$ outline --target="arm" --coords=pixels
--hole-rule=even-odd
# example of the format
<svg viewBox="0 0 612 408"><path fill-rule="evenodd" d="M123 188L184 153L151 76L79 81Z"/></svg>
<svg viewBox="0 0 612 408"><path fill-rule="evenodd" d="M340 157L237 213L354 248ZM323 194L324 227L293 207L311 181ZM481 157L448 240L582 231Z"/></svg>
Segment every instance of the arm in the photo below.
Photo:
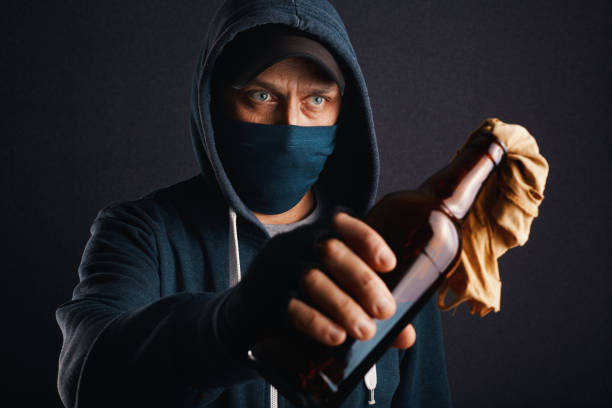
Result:
<svg viewBox="0 0 612 408"><path fill-rule="evenodd" d="M215 399L226 387L255 378L256 374L234 359L216 335L216 314L227 293L184 293L161 298L157 259L157 248L154 228L155 222L145 211L131 207L116 207L101 212L92 225L90 238L86 246L79 269L80 281L74 291L72 300L58 308L56 315L64 337L64 341L60 357L58 385L61 398L67 407L120 406L143 406L147 404L175 406L197 397L199 401Z"/></svg>

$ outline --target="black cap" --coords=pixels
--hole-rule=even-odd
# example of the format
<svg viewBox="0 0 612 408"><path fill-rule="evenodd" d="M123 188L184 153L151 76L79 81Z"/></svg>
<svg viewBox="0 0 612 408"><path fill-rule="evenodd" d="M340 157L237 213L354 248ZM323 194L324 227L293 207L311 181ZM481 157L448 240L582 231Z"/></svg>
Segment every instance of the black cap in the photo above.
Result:
<svg viewBox="0 0 612 408"><path fill-rule="evenodd" d="M287 26L267 24L241 33L229 44L219 60L219 67L220 73L230 84L234 88L239 89L246 86L248 82L272 65L287 58L296 57L303 57L314 61L333 80L337 83L341 94L344 94L345 82L344 77L340 68L332 54L320 43L306 36L300 31Z"/></svg>

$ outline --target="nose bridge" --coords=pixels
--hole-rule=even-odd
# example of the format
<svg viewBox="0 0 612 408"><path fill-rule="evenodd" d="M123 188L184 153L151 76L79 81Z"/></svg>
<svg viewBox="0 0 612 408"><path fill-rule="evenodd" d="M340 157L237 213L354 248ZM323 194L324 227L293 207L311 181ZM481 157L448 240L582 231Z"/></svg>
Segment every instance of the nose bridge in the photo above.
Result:
<svg viewBox="0 0 612 408"><path fill-rule="evenodd" d="M296 93L291 93L287 98L285 106L285 113L284 111L286 123L290 125L300 125L300 107L299 98L294 94Z"/></svg>

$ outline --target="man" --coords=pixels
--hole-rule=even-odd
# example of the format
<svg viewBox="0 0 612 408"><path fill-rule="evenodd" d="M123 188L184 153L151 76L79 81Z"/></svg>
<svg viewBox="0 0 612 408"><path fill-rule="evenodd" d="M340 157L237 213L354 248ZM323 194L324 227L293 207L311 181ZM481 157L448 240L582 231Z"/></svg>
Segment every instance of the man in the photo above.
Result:
<svg viewBox="0 0 612 408"><path fill-rule="evenodd" d="M326 1L229 1L216 13L194 79L191 119L191 133L202 174L134 201L113 204L98 213L79 269L80 279L71 301L61 306L56 314L64 335L58 384L62 399L67 407L124 406L290 406L246 364L246 351L251 344L281 330L287 322L323 344L338 345L349 336L365 340L374 336L374 318L389 318L396 308L392 296L377 274L393 270L396 260L383 238L356 217L333 210L340 205L362 216L377 198L378 158L371 112L365 84L340 17ZM377 364L376 404L380 406L450 406L438 309L432 300ZM373 402L365 384L355 389L342 406L365 406Z"/></svg>

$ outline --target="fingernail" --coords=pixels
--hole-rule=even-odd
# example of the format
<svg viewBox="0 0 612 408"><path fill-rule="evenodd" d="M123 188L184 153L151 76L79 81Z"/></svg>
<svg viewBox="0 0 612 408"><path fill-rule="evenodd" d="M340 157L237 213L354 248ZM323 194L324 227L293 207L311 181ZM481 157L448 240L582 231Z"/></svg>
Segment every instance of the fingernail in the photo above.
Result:
<svg viewBox="0 0 612 408"><path fill-rule="evenodd" d="M357 331L359 338L367 338L372 331L375 331L375 326L373 322L368 319L363 318L365 319L362 319L358 320L357 325Z"/></svg>
<svg viewBox="0 0 612 408"><path fill-rule="evenodd" d="M343 338L344 334L343 331L333 326L331 326L328 331L328 337L332 343L336 344L340 342Z"/></svg>
<svg viewBox="0 0 612 408"><path fill-rule="evenodd" d="M387 296L382 296L378 298L375 304L375 311L377 315L377 316L381 316L386 315L388 310L391 306L391 302L385 297Z"/></svg>
<svg viewBox="0 0 612 408"><path fill-rule="evenodd" d="M393 252L389 249L385 247L384 248L380 250L377 259L379 265L389 265L393 264L395 260L395 256Z"/></svg>

